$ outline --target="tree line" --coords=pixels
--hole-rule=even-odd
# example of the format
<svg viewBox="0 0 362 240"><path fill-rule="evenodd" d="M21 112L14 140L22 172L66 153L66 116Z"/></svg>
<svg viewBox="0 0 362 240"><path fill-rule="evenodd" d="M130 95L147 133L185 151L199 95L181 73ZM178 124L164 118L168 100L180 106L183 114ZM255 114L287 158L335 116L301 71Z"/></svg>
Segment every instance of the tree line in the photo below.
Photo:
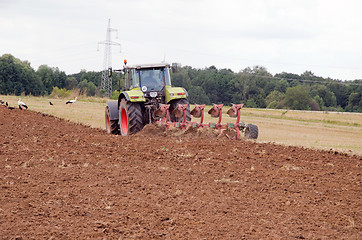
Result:
<svg viewBox="0 0 362 240"><path fill-rule="evenodd" d="M310 71L306 71L300 75L284 72L273 75L267 71L267 69L261 66L248 67L236 73L229 69L218 69L214 66L203 69L197 69L187 66L178 69L172 76L172 82L174 86L182 86L189 92L189 102L201 104L221 103L229 105L231 103L244 103L247 107L256 108L290 109L301 110L347 111L354 112L362 112L362 80L346 81L335 80L316 76Z"/></svg>
<svg viewBox="0 0 362 240"><path fill-rule="evenodd" d="M221 103L228 105L232 103L244 103L247 107L260 108L337 111L362 112L362 80L343 81L315 76L312 72L307 71L300 75L284 72L273 75L261 66L248 67L238 72L234 72L229 69L218 69L214 66L202 69L198 69L187 66L173 69L172 78L173 86L183 87L188 91L190 103L206 104ZM67 90L78 89L81 94L92 96L104 96L100 88L102 72L87 71L83 70L75 74L66 75L64 71L43 64L35 71L28 61L22 61L9 54L4 54L0 59L0 94L6 94L43 96L50 95L54 89L62 89ZM118 82L124 77L118 72L113 74L113 89L123 89ZM112 97L117 98L119 92L115 90Z"/></svg>

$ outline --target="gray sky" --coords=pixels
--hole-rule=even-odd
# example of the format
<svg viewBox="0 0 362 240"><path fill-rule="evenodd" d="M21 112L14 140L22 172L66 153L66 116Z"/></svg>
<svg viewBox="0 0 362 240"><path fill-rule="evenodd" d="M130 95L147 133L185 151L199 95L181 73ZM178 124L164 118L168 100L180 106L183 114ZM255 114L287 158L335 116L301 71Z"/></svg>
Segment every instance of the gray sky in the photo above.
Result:
<svg viewBox="0 0 362 240"><path fill-rule="evenodd" d="M112 40L121 44L122 53L118 47L112 45L112 68L121 68L123 59L127 58L129 64L160 62L165 59L167 63L177 62L197 68L202 68L214 65L218 68L229 68L236 72L248 67L259 65L266 67L272 74L284 72L300 74L307 70L312 71L315 75L345 80L362 79L362 0L198 0L17 0L0 0L0 54L9 53L22 60L28 60L36 71L42 63L52 67L57 67L68 74L76 73L83 69L90 71L99 71L103 69L104 45L100 45L97 52L97 43L106 40L107 19L111 19L111 27L118 30L118 39L116 39L116 32L112 32Z"/></svg>

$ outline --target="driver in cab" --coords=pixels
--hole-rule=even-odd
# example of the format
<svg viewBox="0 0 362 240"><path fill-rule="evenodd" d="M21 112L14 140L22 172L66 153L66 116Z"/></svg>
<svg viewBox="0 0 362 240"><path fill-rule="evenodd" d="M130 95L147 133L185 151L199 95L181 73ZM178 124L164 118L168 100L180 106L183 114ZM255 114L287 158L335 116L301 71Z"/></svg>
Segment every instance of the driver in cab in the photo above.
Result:
<svg viewBox="0 0 362 240"><path fill-rule="evenodd" d="M142 74L142 85L146 86L149 90L154 90L158 88L161 86L160 79L152 72L154 71L147 71Z"/></svg>

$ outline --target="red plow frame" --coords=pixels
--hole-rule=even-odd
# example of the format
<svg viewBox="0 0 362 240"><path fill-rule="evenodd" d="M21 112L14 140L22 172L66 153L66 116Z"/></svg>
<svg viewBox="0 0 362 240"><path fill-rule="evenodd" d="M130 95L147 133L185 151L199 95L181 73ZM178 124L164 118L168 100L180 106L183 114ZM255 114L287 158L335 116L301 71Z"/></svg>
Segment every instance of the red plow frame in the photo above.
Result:
<svg viewBox="0 0 362 240"><path fill-rule="evenodd" d="M195 105L195 108L189 113L196 118L200 118L200 122L192 122L186 120L188 104L181 105L180 103L172 112L173 115L177 117L182 117L182 122L172 122L168 119L170 119L169 104L161 104L160 108L154 113L158 116L163 118L157 122L159 126L165 127L165 130L168 130L170 126L171 126L185 130L189 127L196 128L212 128L216 130L220 136L222 129L234 129L236 132L236 139L240 139L240 131L248 130L249 125L251 125L255 127L257 131L257 127L255 125L249 124L245 126L244 122L240 122L240 111L244 104L232 104L232 107L226 113L231 117L236 117L236 122L223 124L221 123L222 119L222 112L223 104L218 105L214 104L212 108L208 112L211 116L218 119L218 123L203 123L204 119L204 111L205 105ZM251 137L253 138L257 138L257 132L255 137Z"/></svg>

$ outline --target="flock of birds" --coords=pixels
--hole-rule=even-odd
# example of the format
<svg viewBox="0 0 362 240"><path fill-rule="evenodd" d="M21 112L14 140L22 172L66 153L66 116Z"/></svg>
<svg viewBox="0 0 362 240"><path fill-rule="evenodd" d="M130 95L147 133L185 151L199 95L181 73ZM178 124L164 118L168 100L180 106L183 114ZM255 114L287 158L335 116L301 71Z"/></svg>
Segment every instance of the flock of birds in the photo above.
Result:
<svg viewBox="0 0 362 240"><path fill-rule="evenodd" d="M22 99L20 97L18 100L18 107L20 110L27 109L28 109L28 108L27 104L26 104L20 100ZM15 109L15 107L9 106L8 102L2 101L4 100L0 100L1 105L4 105L5 103L5 107L6 107L11 110ZM72 103L76 102L77 98L76 96L75 99L71 100L69 100L65 103L68 104L74 104ZM50 101L49 100L49 104L53 106L54 104Z"/></svg>

